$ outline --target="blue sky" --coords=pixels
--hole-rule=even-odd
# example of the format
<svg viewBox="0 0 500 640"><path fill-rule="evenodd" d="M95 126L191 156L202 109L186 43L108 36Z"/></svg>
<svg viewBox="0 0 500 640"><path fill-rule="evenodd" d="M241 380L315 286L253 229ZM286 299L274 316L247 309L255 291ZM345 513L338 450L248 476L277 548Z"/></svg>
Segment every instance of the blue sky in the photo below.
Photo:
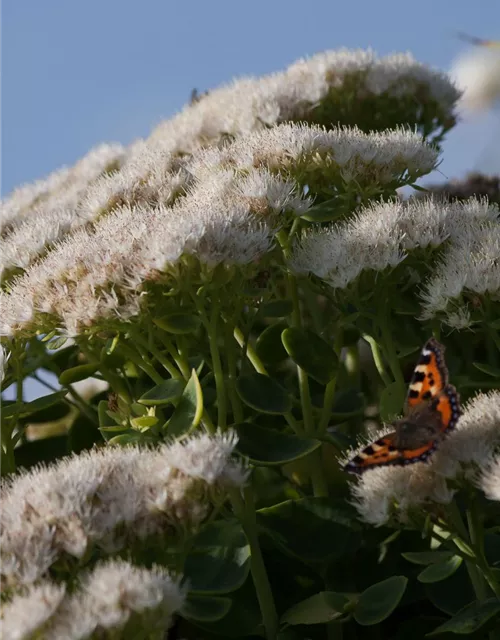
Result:
<svg viewBox="0 0 500 640"><path fill-rule="evenodd" d="M400 0L353 0L341 2L334 0L253 0L249 2L226 0L172 2L167 0L2 0L2 194L8 194L15 186L44 176L64 164L71 164L101 141L129 142L147 134L159 121L176 113L188 99L193 86L201 90L217 86L236 76L266 73L281 69L301 56L339 47L371 47L381 54L409 50L422 61L446 70L466 45L455 36L459 30L487 38L500 38L500 3L496 0L421 0L417 3L405 3ZM493 136L500 136L500 117L494 114L458 126L446 143L441 169L448 177L460 175L470 168L490 169L495 159L488 150Z"/></svg>

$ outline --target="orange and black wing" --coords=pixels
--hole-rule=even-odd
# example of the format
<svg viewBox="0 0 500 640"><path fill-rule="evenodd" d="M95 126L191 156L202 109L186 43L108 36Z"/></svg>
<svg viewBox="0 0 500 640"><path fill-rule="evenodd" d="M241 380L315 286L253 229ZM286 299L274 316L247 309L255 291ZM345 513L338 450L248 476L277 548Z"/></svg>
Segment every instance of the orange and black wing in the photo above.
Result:
<svg viewBox="0 0 500 640"><path fill-rule="evenodd" d="M439 414L440 430L441 435L454 429L462 413L460 403L459 395L454 386L449 384L447 384L439 396L434 399L431 404L430 409L438 414Z"/></svg>
<svg viewBox="0 0 500 640"><path fill-rule="evenodd" d="M406 410L409 411L421 404L426 403L442 394L448 382L448 371L445 363L444 354L445 347L433 338L430 338L426 343L423 348L413 374L409 387L406 403Z"/></svg>
<svg viewBox="0 0 500 640"><path fill-rule="evenodd" d="M422 446L417 449L407 450L399 449L394 446L395 433L390 433L364 448L350 461L345 465L344 470L351 473L362 473L367 470L380 466L396 465L403 466L413 463L426 460L436 448L436 441L430 441L424 446Z"/></svg>

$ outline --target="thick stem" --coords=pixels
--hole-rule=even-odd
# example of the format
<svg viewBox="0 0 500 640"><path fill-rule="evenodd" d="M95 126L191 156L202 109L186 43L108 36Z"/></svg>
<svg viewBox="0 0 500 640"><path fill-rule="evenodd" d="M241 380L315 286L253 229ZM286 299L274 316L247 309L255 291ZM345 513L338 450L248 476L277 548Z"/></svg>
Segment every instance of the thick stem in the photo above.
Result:
<svg viewBox="0 0 500 640"><path fill-rule="evenodd" d="M251 488L247 487L244 491L244 500L237 489L231 491L231 497L234 510L241 522L249 543L251 552L250 569L260 607L267 640L275 640L278 630L278 618L273 595L259 543L254 503Z"/></svg>
<svg viewBox="0 0 500 640"><path fill-rule="evenodd" d="M307 373L297 364L297 372L305 433L311 437L315 436L315 428L313 411L308 378ZM313 491L315 497L328 497L328 488L323 469L321 452L321 448L308 456L308 465ZM302 321L297 281L295 277L289 274L288 279L289 292L293 303L292 323L294 327L302 328Z"/></svg>
<svg viewBox="0 0 500 640"><path fill-rule="evenodd" d="M237 369L237 355L235 342L233 338L234 329L226 320L225 327L225 344L228 361L228 380L230 391L230 396L234 422L239 423L243 422L244 416L242 404L236 388L236 382L238 374Z"/></svg>
<svg viewBox="0 0 500 640"><path fill-rule="evenodd" d="M216 385L218 416L218 425L221 429L225 429L227 425L227 404L225 383L219 349L217 340L218 335L219 310L217 305L212 302L212 307L210 320L208 328L208 335L213 371Z"/></svg>
<svg viewBox="0 0 500 640"><path fill-rule="evenodd" d="M163 378L154 368L144 357L139 355L134 349L125 344L121 343L119 348L126 357L137 366L142 370L157 384L161 384L164 380Z"/></svg>
<svg viewBox="0 0 500 640"><path fill-rule="evenodd" d="M180 351L176 348L171 339L167 337L162 335L160 339L172 357L175 362L177 367L183 376L179 376L179 372L174 369L176 376L172 377L182 377L186 380L189 380L191 373L187 360L181 355Z"/></svg>
<svg viewBox="0 0 500 640"><path fill-rule="evenodd" d="M386 371L380 347L375 339L371 336L367 334L363 334L363 338L369 345L371 349L373 359L378 372L383 382L386 387L391 384L391 380L389 376Z"/></svg>
<svg viewBox="0 0 500 640"><path fill-rule="evenodd" d="M182 377L177 369L172 364L168 358L158 349L153 344L152 340L147 340L139 333L134 332L131 335L136 341L147 349L169 373L172 378L179 379ZM189 379L190 373L188 370L188 377L185 379ZM168 343L164 345L168 348ZM185 378L184 372L182 372L182 373ZM177 362L175 363L179 366Z"/></svg>
<svg viewBox="0 0 500 640"><path fill-rule="evenodd" d="M324 395L323 406L321 415L318 427L318 433L321 435L326 432L334 404L336 387L336 378L333 378L327 385L325 389Z"/></svg>
<svg viewBox="0 0 500 640"><path fill-rule="evenodd" d="M405 383L404 379L394 346L392 335L385 316L380 322L380 326L385 355L393 376L396 383L402 387L404 387Z"/></svg>

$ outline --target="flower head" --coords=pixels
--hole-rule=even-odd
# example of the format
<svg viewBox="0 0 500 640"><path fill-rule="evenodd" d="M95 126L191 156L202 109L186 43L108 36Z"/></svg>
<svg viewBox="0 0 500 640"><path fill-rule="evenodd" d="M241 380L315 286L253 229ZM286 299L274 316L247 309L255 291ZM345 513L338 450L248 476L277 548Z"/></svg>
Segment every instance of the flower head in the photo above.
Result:
<svg viewBox="0 0 500 640"><path fill-rule="evenodd" d="M119 560L102 563L80 580L79 589L71 596L66 598L54 616L48 629L49 637L59 640L73 639L77 640L85 638L98 631L123 629L133 614L141 616L141 627L153 631L166 631L170 625L172 616L184 604L185 594L178 581L172 578L164 568L155 565L150 569L136 567L126 562Z"/></svg>
<svg viewBox="0 0 500 640"><path fill-rule="evenodd" d="M47 581L33 587L24 595L17 595L9 602L2 606L0 624L3 640L30 640L36 636L36 632L43 630L47 623L57 610L63 600L66 591L64 585L57 585Z"/></svg>
<svg viewBox="0 0 500 640"><path fill-rule="evenodd" d="M49 467L40 467L18 476L2 488L2 574L11 583L30 584L43 576L62 552L80 558L91 543L108 550L120 550L128 537L144 537L155 533L195 527L209 514L212 492L222 492L229 486L241 486L246 480L247 474L240 464L230 458L237 440L235 434L218 434L214 436L200 435L153 450L134 447L121 448L111 447L71 457Z"/></svg>
<svg viewBox="0 0 500 640"><path fill-rule="evenodd" d="M500 457L496 456L491 458L490 463L482 470L478 476L477 481L478 486L483 490L487 498L497 501L500 501Z"/></svg>

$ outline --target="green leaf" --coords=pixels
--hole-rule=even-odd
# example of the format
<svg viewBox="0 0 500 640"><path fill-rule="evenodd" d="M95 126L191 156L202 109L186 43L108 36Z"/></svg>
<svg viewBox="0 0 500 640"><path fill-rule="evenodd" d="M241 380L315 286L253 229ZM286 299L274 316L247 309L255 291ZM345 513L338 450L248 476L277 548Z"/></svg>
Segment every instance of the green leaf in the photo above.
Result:
<svg viewBox="0 0 500 640"><path fill-rule="evenodd" d="M74 383L88 378L92 376L99 368L99 363L88 363L71 368L64 371L60 374L59 378L59 382L62 386L66 386Z"/></svg>
<svg viewBox="0 0 500 640"><path fill-rule="evenodd" d="M27 417L21 419L22 423L37 424L53 422L63 419L71 413L71 407L65 402L62 401L34 412Z"/></svg>
<svg viewBox="0 0 500 640"><path fill-rule="evenodd" d="M46 347L50 350L55 350L59 349L64 346L68 339L66 336L60 336L49 341Z"/></svg>
<svg viewBox="0 0 500 640"><path fill-rule="evenodd" d="M429 193L430 191L430 190L419 185L415 184L411 184L408 186L411 186L414 190L425 193Z"/></svg>
<svg viewBox="0 0 500 640"><path fill-rule="evenodd" d="M233 427L238 433L239 440L236 448L239 453L249 458L252 463L258 465L282 465L303 457L320 447L321 443L317 440L309 438L302 438L250 423L242 423Z"/></svg>
<svg viewBox="0 0 500 640"><path fill-rule="evenodd" d="M98 405L98 413L99 423L100 427L108 427L113 426L117 423L108 415L109 406L107 400L101 400Z"/></svg>
<svg viewBox="0 0 500 640"><path fill-rule="evenodd" d="M472 365L482 372L486 374L496 378L500 378L500 368L487 364L483 363L475 362Z"/></svg>
<svg viewBox="0 0 500 640"><path fill-rule="evenodd" d="M417 577L417 580L422 583L430 583L439 582L449 577L459 568L462 563L462 558L456 555L440 562L432 564L424 569Z"/></svg>
<svg viewBox="0 0 500 640"><path fill-rule="evenodd" d="M20 417L30 416L61 402L67 392L65 390L42 396L31 402L19 404L15 403L2 406L2 417L3 419L11 417L17 414Z"/></svg>
<svg viewBox="0 0 500 640"><path fill-rule="evenodd" d="M427 635L428 637L444 633L454 633L460 635L467 635L475 632L500 613L500 601L496 598L490 598L481 602L473 602L461 610L449 620Z"/></svg>
<svg viewBox="0 0 500 640"><path fill-rule="evenodd" d="M292 327L283 331L282 336L282 341L286 351L293 361L305 371L309 375L320 383L325 385L335 377L338 367L338 360L334 351L330 345L311 330Z"/></svg>
<svg viewBox="0 0 500 640"><path fill-rule="evenodd" d="M179 335L193 333L197 331L201 324L201 319L197 315L179 312L169 314L159 318L153 318L153 322L162 329L170 333Z"/></svg>
<svg viewBox="0 0 500 640"><path fill-rule="evenodd" d="M33 422L48 422L52 420L41 420L37 418L40 416L44 417L60 413L60 418L68 413L67 407L63 414L62 409L56 410L56 413L41 413L56 405L60 405L67 391L58 391L55 393L50 393L30 402L13 402L6 404L0 408L0 419L11 418L16 415L20 418L24 418L30 415L30 423L33 416ZM58 419L53 417L53 420Z"/></svg>
<svg viewBox="0 0 500 640"><path fill-rule="evenodd" d="M393 382L383 390L380 396L379 405L380 416L383 421L391 421L402 412L407 392L405 386L397 382Z"/></svg>
<svg viewBox="0 0 500 640"><path fill-rule="evenodd" d="M243 402L252 408L263 413L276 414L283 414L289 412L292 406L290 397L287 391L274 380L268 376L257 373L253 373L248 375L242 376L237 380L237 391Z"/></svg>
<svg viewBox="0 0 500 640"><path fill-rule="evenodd" d="M332 417L344 420L363 413L365 408L365 400L363 394L354 389L348 389L336 393L332 413Z"/></svg>
<svg viewBox="0 0 500 640"><path fill-rule="evenodd" d="M226 597L221 597L192 595L188 594L187 598L180 612L183 617L189 620L204 621L211 622L219 620L225 616L230 610L232 602L230 598Z"/></svg>
<svg viewBox="0 0 500 640"><path fill-rule="evenodd" d="M330 592L321 592L293 606L284 613L281 619L281 623L292 625L311 624L323 624L337 619L343 615L345 606L350 601L347 597L340 593Z"/></svg>
<svg viewBox="0 0 500 640"><path fill-rule="evenodd" d="M238 589L245 581L249 571L250 563L250 547L242 528L239 522L232 520L214 522L204 527L194 540L189 554L186 559L184 570L184 575L190 586L190 594L214 594L227 593Z"/></svg>
<svg viewBox="0 0 500 640"><path fill-rule="evenodd" d="M15 448L14 453L16 465L18 467L30 468L41 463L49 463L68 454L68 439L66 435L61 435L24 443L20 446Z"/></svg>
<svg viewBox="0 0 500 640"><path fill-rule="evenodd" d="M197 427L201 420L203 413L203 392L198 378L193 368L191 377L186 386L179 402L173 414L165 426L166 433L170 436L177 437Z"/></svg>
<svg viewBox="0 0 500 640"><path fill-rule="evenodd" d="M108 441L108 445L116 445L125 446L125 445L141 443L145 442L144 437L136 432L130 431L113 437Z"/></svg>
<svg viewBox="0 0 500 640"><path fill-rule="evenodd" d="M3 404L0 408L0 420L4 420L13 416L24 407L24 402L15 402L12 400L4 400Z"/></svg>
<svg viewBox="0 0 500 640"><path fill-rule="evenodd" d="M117 433L134 433L124 424L117 424L115 419L110 415L109 406L107 400L101 400L98 405L99 431L106 442L110 442L115 437ZM120 423L122 420L121 416L116 416Z"/></svg>
<svg viewBox="0 0 500 640"><path fill-rule="evenodd" d="M343 215L343 209L338 204L338 198L336 197L313 206L305 213L300 216L303 219L310 222L327 222L335 220Z"/></svg>
<svg viewBox="0 0 500 640"><path fill-rule="evenodd" d="M488 323L488 324L490 327L496 330L496 329L500 329L500 319L498 319L496 320Z"/></svg>
<svg viewBox="0 0 500 640"><path fill-rule="evenodd" d="M241 638L246 636L250 636L254 637L259 635L259 630L262 626L262 617L255 591L253 581L249 575L243 585L236 590L231 592L230 597L232 604L228 613L221 619L213 622L197 620L195 625L201 628L207 630L213 635L208 636L213 639L226 637ZM200 638L200 634L192 637Z"/></svg>
<svg viewBox="0 0 500 640"><path fill-rule="evenodd" d="M141 396L138 402L147 406L154 406L172 403L181 397L186 385L185 380L172 379L168 379L154 387Z"/></svg>
<svg viewBox="0 0 500 640"><path fill-rule="evenodd" d="M356 549L357 533L360 527L356 511L342 499L335 500L324 498L305 498L298 500L289 500L267 508L260 509L257 514L259 524L281 549L306 563L322 563L330 559L342 557L345 553Z"/></svg>
<svg viewBox="0 0 500 640"><path fill-rule="evenodd" d="M283 331L288 326L284 323L278 322L267 327L260 335L256 341L255 348L257 354L262 361L267 364L280 362L284 360L288 357L281 340L281 335Z"/></svg>
<svg viewBox="0 0 500 640"><path fill-rule="evenodd" d="M286 299L279 299L270 301L261 305L260 309L260 313L263 317L267 317L280 318L285 317L291 314L293 310L293 304L290 300Z"/></svg>
<svg viewBox="0 0 500 640"><path fill-rule="evenodd" d="M414 564L421 565L427 565L432 564L439 563L448 559L454 556L453 552L449 551L426 551L424 552L405 552L401 554L405 559Z"/></svg>
<svg viewBox="0 0 500 640"><path fill-rule="evenodd" d="M466 563L462 563L458 570L450 577L441 582L433 583L429 583L425 585L425 593L429 601L439 610L451 616L455 615L459 611L473 600L475 596L465 564Z"/></svg>
<svg viewBox="0 0 500 640"><path fill-rule="evenodd" d="M401 600L406 588L408 580L405 576L393 576L389 578L371 586L361 593L354 610L354 618L361 626L368 626L377 624L389 617Z"/></svg>
<svg viewBox="0 0 500 640"><path fill-rule="evenodd" d="M133 428L142 431L147 430L154 426L158 423L158 418L155 416L141 416L130 419L130 423Z"/></svg>
<svg viewBox="0 0 500 640"><path fill-rule="evenodd" d="M103 443L103 437L94 423L89 420L85 415L80 414L73 422L68 432L68 446L72 453L80 453L81 451L91 449L95 443Z"/></svg>

